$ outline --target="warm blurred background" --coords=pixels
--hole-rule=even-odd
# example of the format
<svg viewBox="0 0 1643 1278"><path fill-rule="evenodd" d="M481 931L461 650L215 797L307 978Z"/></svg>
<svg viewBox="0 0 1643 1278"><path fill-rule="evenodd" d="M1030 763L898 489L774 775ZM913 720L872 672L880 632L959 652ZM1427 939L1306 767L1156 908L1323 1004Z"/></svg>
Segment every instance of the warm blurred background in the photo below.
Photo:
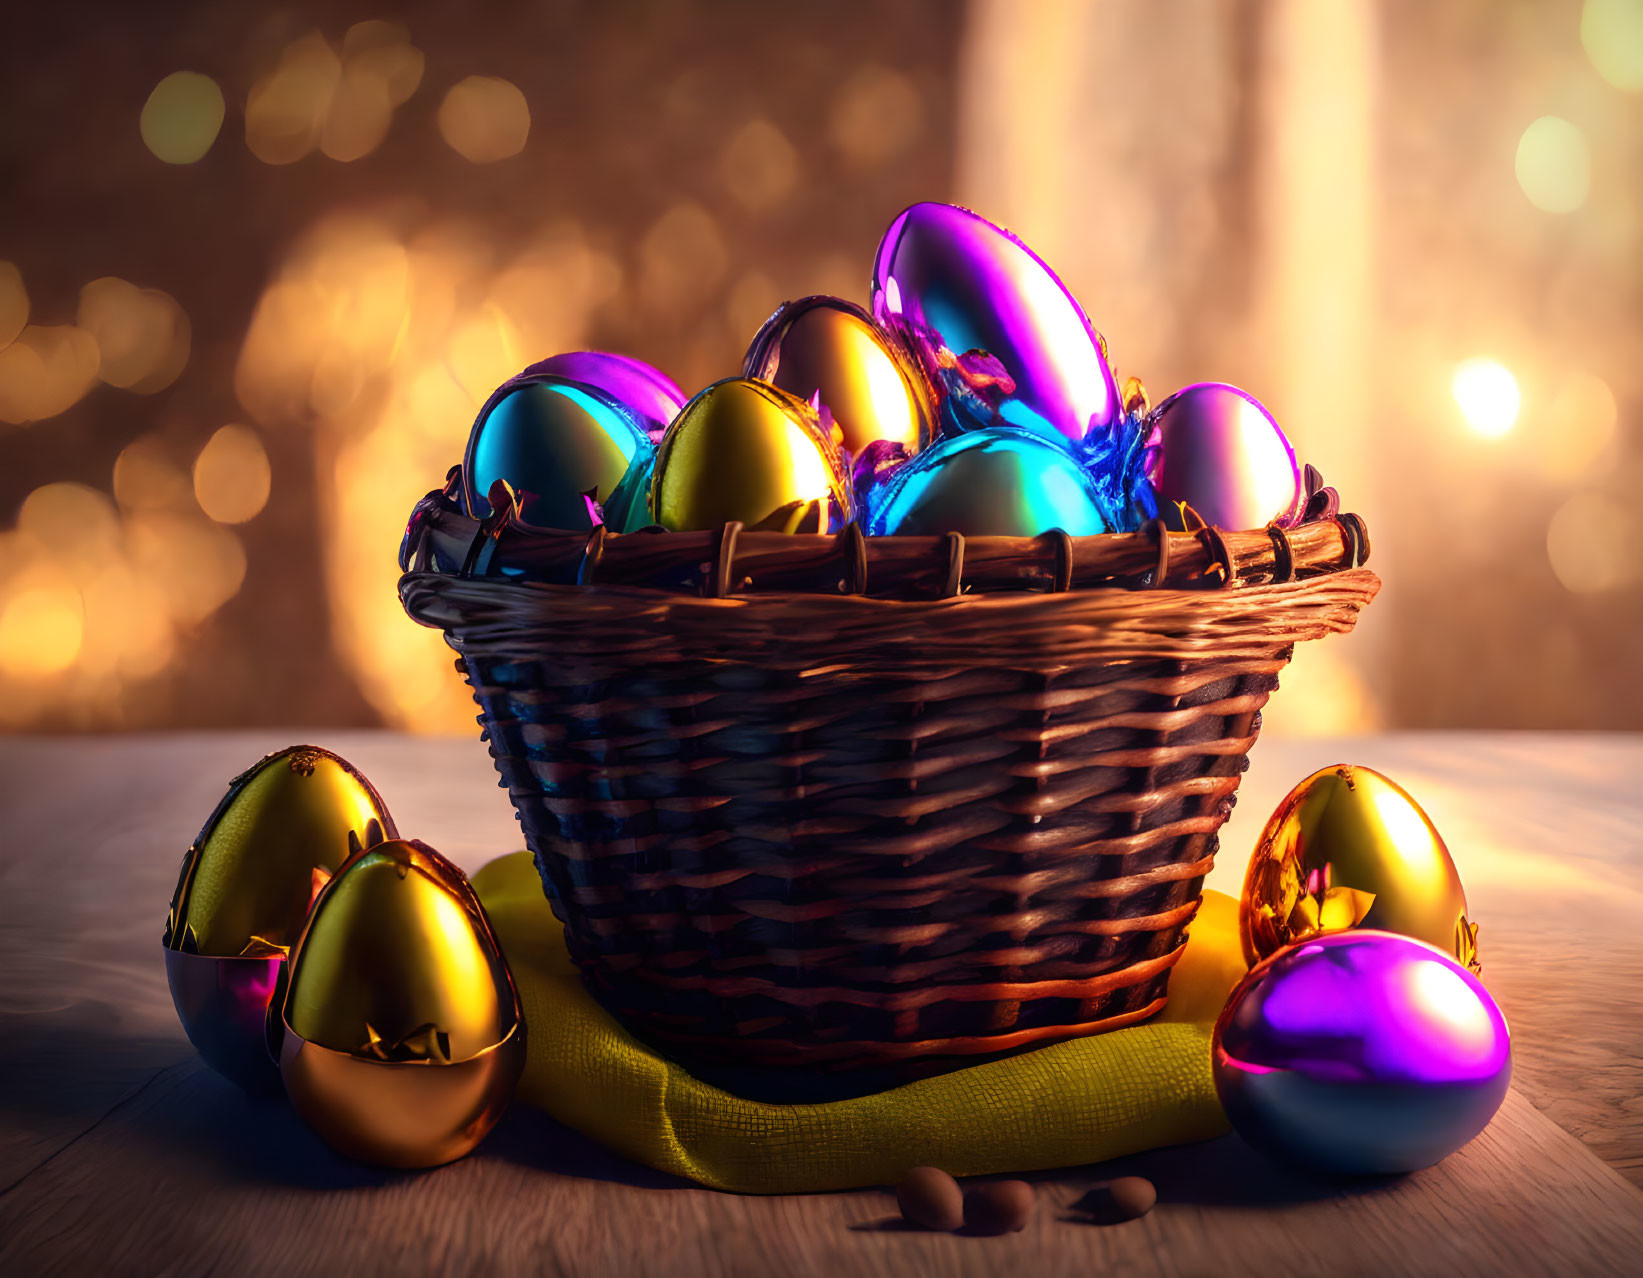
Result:
<svg viewBox="0 0 1643 1278"><path fill-rule="evenodd" d="M226 5L190 0L74 6L19 0L0 25L0 729L42 731L276 724L471 731L473 711L441 640L402 616L394 555L408 508L457 459L476 405L507 373L554 351L592 345L643 356L692 389L737 370L748 338L781 299L825 291L864 301L874 245L891 216L914 199L953 199L1013 228L1057 267L1108 339L1118 368L1161 396L1189 380L1231 380L1258 395L1371 527L1386 591L1353 637L1304 651L1268 716L1269 731L1297 734L1424 726L1643 727L1643 0L871 0L785 6L744 0L555 0L468 7L430 3Z"/></svg>

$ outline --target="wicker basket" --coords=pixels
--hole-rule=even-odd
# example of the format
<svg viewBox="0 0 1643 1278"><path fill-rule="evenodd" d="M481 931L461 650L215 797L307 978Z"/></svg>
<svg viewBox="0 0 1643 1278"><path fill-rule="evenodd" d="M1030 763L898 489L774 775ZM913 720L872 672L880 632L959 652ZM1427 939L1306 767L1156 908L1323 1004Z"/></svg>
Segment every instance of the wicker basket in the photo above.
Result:
<svg viewBox="0 0 1643 1278"><path fill-rule="evenodd" d="M1296 642L1348 630L1378 588L1361 519L1330 514L1284 532L1144 532L1085 538L863 538L853 526L836 537L743 532L583 534L520 527L506 498L483 524L462 516L449 486L416 507L402 551L401 599L413 619L443 629L480 708L482 726L578 965L594 994L633 1030L687 1065L864 1069L906 1078L981 1057L1134 1023L1158 1012L1269 695Z"/></svg>

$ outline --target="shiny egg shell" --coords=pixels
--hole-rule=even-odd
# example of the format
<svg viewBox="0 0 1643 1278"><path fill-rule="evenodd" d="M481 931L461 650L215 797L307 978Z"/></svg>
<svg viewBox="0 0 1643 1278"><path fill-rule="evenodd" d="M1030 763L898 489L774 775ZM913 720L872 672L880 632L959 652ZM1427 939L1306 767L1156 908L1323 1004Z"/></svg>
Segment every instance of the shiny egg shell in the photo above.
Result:
<svg viewBox="0 0 1643 1278"><path fill-rule="evenodd" d="M683 406L687 398L682 390L660 370L645 362L629 356L599 351L578 351L559 354L533 364L523 371L525 376L544 374L566 379L603 392L635 416L655 441L664 429Z"/></svg>
<svg viewBox="0 0 1643 1278"><path fill-rule="evenodd" d="M1361 927L1406 935L1444 949L1464 965L1477 970L1476 925L1470 921L1462 881L1442 837L1420 805L1395 782L1367 767L1341 764L1318 771L1298 784L1277 807L1260 833L1249 863L1240 902L1240 931L1246 958L1253 964L1289 944L1325 932Z"/></svg>
<svg viewBox="0 0 1643 1278"><path fill-rule="evenodd" d="M877 322L915 356L947 410L955 406L954 391L965 378L960 359L972 351L984 351L1001 365L1011 384L995 407L1002 422L1076 442L1112 426L1121 414L1118 388L1100 341L1083 310L1052 270L1018 238L969 210L941 203L917 203L900 214L886 231L877 251L872 288L872 312ZM966 421L963 410L943 413L943 430L964 429L991 421Z"/></svg>
<svg viewBox="0 0 1643 1278"><path fill-rule="evenodd" d="M857 455L876 440L887 440L914 452L929 441L934 417L930 392L921 375L864 310L840 298L814 296L782 304L754 338L744 361L744 375L770 383L802 400L817 402L828 411L846 450Z"/></svg>
<svg viewBox="0 0 1643 1278"><path fill-rule="evenodd" d="M487 496L494 481L503 480L516 492L521 519L536 526L586 531L607 520L601 508L613 499L626 480L649 463L655 446L638 418L604 392L560 377L536 373L506 382L483 408L472 429L463 462L463 497L468 513L479 519L491 513Z"/></svg>
<svg viewBox="0 0 1643 1278"><path fill-rule="evenodd" d="M462 873L424 844L392 840L352 856L321 895L292 957L269 1026L288 1094L301 1117L340 1152L363 1161L392 1166L430 1166L460 1157L480 1141L506 1107L523 1063L524 1023L512 979L480 902Z"/></svg>
<svg viewBox="0 0 1643 1278"><path fill-rule="evenodd" d="M995 426L945 438L900 467L870 498L869 531L874 534L928 536L954 532L969 536L1036 536L1056 528L1078 537L1110 531L1089 473L1064 447L1034 432Z"/></svg>
<svg viewBox="0 0 1643 1278"><path fill-rule="evenodd" d="M1151 411L1147 420L1156 429L1158 442L1149 476L1161 506L1168 502L1187 502L1208 525L1228 530L1258 529L1274 521L1286 523L1296 519L1303 496L1301 470L1288 439L1266 408L1246 392L1222 383L1198 383L1176 392Z"/></svg>
<svg viewBox="0 0 1643 1278"><path fill-rule="evenodd" d="M804 401L762 381L735 377L716 383L697 394L673 422L658 450L650 492L650 514L654 522L672 531L716 528L730 521L739 521L748 529L794 532L825 532L851 518L852 498L837 446L822 430L816 412Z"/></svg>
<svg viewBox="0 0 1643 1278"><path fill-rule="evenodd" d="M251 1092L278 1092L280 1078L263 1045L263 1021L287 951L300 934L315 896L350 854L350 838L367 843L394 829L388 810L368 780L342 758L315 746L295 746L268 756L234 780L184 859L163 938L169 989L184 1031L209 1066Z"/></svg>
<svg viewBox="0 0 1643 1278"><path fill-rule="evenodd" d="M1317 937L1286 948L1253 969L1232 993L1214 1029L1212 1067L1218 1095L1232 1125L1246 1140L1281 1160L1342 1175L1408 1172L1438 1162L1482 1132L1504 1099L1511 1076L1511 1042L1506 1020L1478 978L1440 950L1409 938L1368 929Z"/></svg>

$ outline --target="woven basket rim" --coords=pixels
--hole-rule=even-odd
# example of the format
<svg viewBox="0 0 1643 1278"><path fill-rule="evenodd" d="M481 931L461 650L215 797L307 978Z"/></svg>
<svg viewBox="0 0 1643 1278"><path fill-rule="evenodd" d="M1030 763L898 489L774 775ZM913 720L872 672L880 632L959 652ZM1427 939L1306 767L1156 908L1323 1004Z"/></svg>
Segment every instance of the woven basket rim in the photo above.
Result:
<svg viewBox="0 0 1643 1278"><path fill-rule="evenodd" d="M480 520L466 514L457 502L455 470L444 488L428 493L412 511L400 549L400 566L408 578L431 574L454 579L526 582L600 593L618 587L677 597L850 596L894 603L1000 593L1065 593L1091 590L1212 592L1299 580L1360 568L1369 559L1370 539L1364 519L1350 512L1329 513L1291 527L1274 523L1261 529L1231 531L1210 527L1174 532L1156 518L1137 531L1073 537L1058 529L1036 536L866 536L854 521L834 535L750 530L735 521L712 530L614 533L599 525L586 532L533 526L520 521L510 494L500 491L497 512Z"/></svg>

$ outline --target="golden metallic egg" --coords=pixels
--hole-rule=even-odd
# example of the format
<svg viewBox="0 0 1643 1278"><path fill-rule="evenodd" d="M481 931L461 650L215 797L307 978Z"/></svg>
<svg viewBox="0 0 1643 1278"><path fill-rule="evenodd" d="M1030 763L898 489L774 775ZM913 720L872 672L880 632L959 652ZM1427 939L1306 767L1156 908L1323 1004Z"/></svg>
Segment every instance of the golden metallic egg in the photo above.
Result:
<svg viewBox="0 0 1643 1278"><path fill-rule="evenodd" d="M184 858L163 937L169 985L184 1030L210 1066L252 1091L278 1091L278 1073L265 1050L263 1028L267 1007L287 951L300 933L314 898L350 853L350 839L369 844L395 832L392 817L369 781L344 759L324 749L302 744L270 755L236 778Z"/></svg>
<svg viewBox="0 0 1643 1278"><path fill-rule="evenodd" d="M431 1167L463 1156L480 1141L506 1109L523 1065L525 1028L514 983L477 895L461 872L424 843L396 840L363 850L351 857L321 894L292 956L269 1016L269 1042L276 1047L287 1092L300 1116L339 1152L361 1161L395 1167Z"/></svg>
<svg viewBox="0 0 1643 1278"><path fill-rule="evenodd" d="M840 431L842 446L856 455L875 440L889 440L913 452L929 443L934 416L931 392L914 367L862 308L836 297L814 296L784 303L758 332L746 355L743 375L767 382L808 402L814 394Z"/></svg>
<svg viewBox="0 0 1643 1278"><path fill-rule="evenodd" d="M1247 871L1240 904L1240 928L1246 959L1257 963L1291 943L1321 934L1361 927L1412 937L1444 950L1475 972L1479 970L1476 945L1477 926L1469 920L1462 882L1441 836L1418 804L1392 780L1364 766L1340 765L1316 772L1294 788L1270 817L1258 840Z"/></svg>
<svg viewBox="0 0 1643 1278"><path fill-rule="evenodd" d="M649 495L653 521L672 531L716 528L730 521L740 521L747 529L793 532L825 532L851 518L851 495L837 447L821 427L817 413L809 404L773 386L750 378L724 379L696 394L671 424L658 451Z"/></svg>

